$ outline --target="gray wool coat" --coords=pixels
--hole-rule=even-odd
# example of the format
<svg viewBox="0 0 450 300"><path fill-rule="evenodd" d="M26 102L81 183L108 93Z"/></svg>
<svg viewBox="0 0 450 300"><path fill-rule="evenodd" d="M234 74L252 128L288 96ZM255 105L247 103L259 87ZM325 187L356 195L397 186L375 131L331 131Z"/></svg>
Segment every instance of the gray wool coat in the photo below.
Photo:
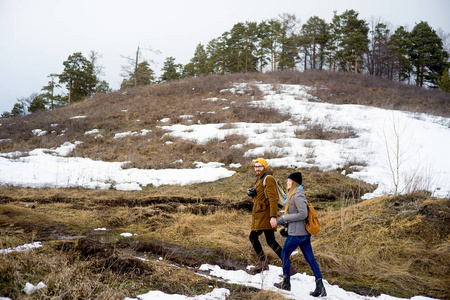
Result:
<svg viewBox="0 0 450 300"><path fill-rule="evenodd" d="M305 195L303 189L297 189L292 196L288 199L289 203L288 214L285 214L278 218L277 219L277 224L282 225L288 228L288 236L300 236L309 235L306 229L303 221L308 217L307 207L307 203ZM295 200L295 205L293 204Z"/></svg>

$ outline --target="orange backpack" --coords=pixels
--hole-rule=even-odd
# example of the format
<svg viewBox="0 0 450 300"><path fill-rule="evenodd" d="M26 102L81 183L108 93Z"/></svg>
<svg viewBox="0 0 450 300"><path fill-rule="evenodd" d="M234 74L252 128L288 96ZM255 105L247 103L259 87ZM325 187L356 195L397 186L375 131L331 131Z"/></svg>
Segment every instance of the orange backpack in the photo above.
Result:
<svg viewBox="0 0 450 300"><path fill-rule="evenodd" d="M308 215L307 219L303 220L306 230L312 235L318 234L321 230L321 226L319 221L317 217L317 214L312 204L308 202L307 203L307 207ZM295 201L293 201L294 205L298 212L298 209L295 203Z"/></svg>
<svg viewBox="0 0 450 300"><path fill-rule="evenodd" d="M313 235L318 234L321 230L321 226L319 221L317 217L317 214L312 204L308 202L307 204L308 214L308 218L304 221L306 229L309 233Z"/></svg>

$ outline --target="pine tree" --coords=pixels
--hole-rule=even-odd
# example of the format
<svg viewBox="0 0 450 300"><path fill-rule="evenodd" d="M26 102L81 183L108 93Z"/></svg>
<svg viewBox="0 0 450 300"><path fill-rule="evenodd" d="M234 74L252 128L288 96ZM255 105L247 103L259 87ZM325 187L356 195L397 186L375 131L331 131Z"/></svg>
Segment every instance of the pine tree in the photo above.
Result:
<svg viewBox="0 0 450 300"><path fill-rule="evenodd" d="M25 113L25 109L24 105L20 103L16 103L13 107L13 108L10 115L13 117L15 116L22 115Z"/></svg>
<svg viewBox="0 0 450 300"><path fill-rule="evenodd" d="M104 80L98 82L95 88L95 92L98 93L107 93L111 92L111 87L110 89L109 83Z"/></svg>
<svg viewBox="0 0 450 300"><path fill-rule="evenodd" d="M6 111L4 111L0 117L0 119L8 119L12 117L11 113Z"/></svg>
<svg viewBox="0 0 450 300"><path fill-rule="evenodd" d="M445 92L450 93L450 83L449 68L447 68L444 72L442 76L438 79L438 85L439 89Z"/></svg>
<svg viewBox="0 0 450 300"><path fill-rule="evenodd" d="M253 72L257 70L257 58L255 54L256 50L256 44L258 40L258 28L256 22L246 22L244 26L244 72Z"/></svg>
<svg viewBox="0 0 450 300"><path fill-rule="evenodd" d="M53 110L55 106L56 98L54 93L56 88L61 86L55 82L55 79L59 76L56 74L51 74L48 76L51 79L46 86L45 86L40 90L45 91L45 93L41 95L43 96L47 103L50 103L50 109Z"/></svg>
<svg viewBox="0 0 450 300"><path fill-rule="evenodd" d="M257 62L257 69L258 69L260 73L262 73L264 68L268 63L268 57L269 51L268 42L268 37L269 27L266 21L263 21L257 25L257 39L258 41L256 45L255 51L255 55Z"/></svg>
<svg viewBox="0 0 450 300"><path fill-rule="evenodd" d="M389 71L388 44L389 38L389 34L390 30L387 28L387 24L383 23L379 23L375 25L374 36L374 42L372 51L374 60L374 75L381 77L388 77Z"/></svg>
<svg viewBox="0 0 450 300"><path fill-rule="evenodd" d="M365 20L358 19L358 13L353 10L346 10L342 15L338 15L334 12L333 22L336 34L338 35L339 44L338 57L340 60L341 68L346 69L350 72L353 68L353 62L354 64L354 72L358 73L358 63L359 59L366 50L369 42L368 35L369 28ZM348 67L344 66L348 63Z"/></svg>
<svg viewBox="0 0 450 300"><path fill-rule="evenodd" d="M122 71L121 76L124 77L121 85L121 89L134 86L141 85L151 84L155 79L154 75L154 71L150 68L150 63L155 63L151 60L143 59L140 46L138 46L135 57L129 57L121 56L127 60L127 64L122 66ZM158 50L154 50L150 48L144 48L144 50L149 51L155 54L159 54L162 53Z"/></svg>
<svg viewBox="0 0 450 300"><path fill-rule="evenodd" d="M339 29L335 16L332 23L329 23L327 27L328 37L326 45L326 50L325 50L328 56L328 66L329 70L336 71L336 65L338 60L339 38Z"/></svg>
<svg viewBox="0 0 450 300"><path fill-rule="evenodd" d="M161 76L161 80L164 81L168 81L180 78L181 76L180 70L182 69L182 65L180 64L175 64L175 58L171 57L167 57L163 67L162 69L163 73Z"/></svg>
<svg viewBox="0 0 450 300"><path fill-rule="evenodd" d="M211 41L207 44L206 49L208 60L207 65L208 63L208 68L212 73L221 74L225 74L225 69L226 51L225 42L222 36Z"/></svg>
<svg viewBox="0 0 450 300"><path fill-rule="evenodd" d="M275 19L273 19L268 21L268 33L266 37L265 43L268 47L270 55L269 61L271 62L271 71L277 70L279 55L280 50L282 45L281 40L283 35L282 32L283 28L281 22Z"/></svg>
<svg viewBox="0 0 450 300"><path fill-rule="evenodd" d="M149 62L144 60L137 65L136 70L131 73L128 73L129 77L124 79L121 84L120 89L137 86L144 85L152 84L155 78L154 76L154 72L150 67L150 66Z"/></svg>
<svg viewBox="0 0 450 300"><path fill-rule="evenodd" d="M227 54L226 65L229 72L233 73L253 71L256 69L255 62L256 60L253 54L254 48L255 50L254 44L257 38L256 31L257 28L256 23L252 22L243 23L239 22L233 26L226 36L226 44Z"/></svg>
<svg viewBox="0 0 450 300"><path fill-rule="evenodd" d="M31 102L28 108L28 111L32 113L39 111L43 111L47 109L48 102L46 100L42 94L37 96L31 101Z"/></svg>
<svg viewBox="0 0 450 300"><path fill-rule="evenodd" d="M192 57L189 63L184 67L183 74L185 77L188 76L198 76L207 75L213 72L210 68L210 65L208 61L208 57L203 45L199 43L196 48L193 59Z"/></svg>
<svg viewBox="0 0 450 300"><path fill-rule="evenodd" d="M65 83L69 93L68 98L69 104L74 101L79 101L84 97L92 95L94 91L98 80L94 73L94 68L91 62L84 57L80 51L69 56L67 60L63 62L64 68L65 66L63 73L59 75L59 83Z"/></svg>
<svg viewBox="0 0 450 300"><path fill-rule="evenodd" d="M299 22L295 16L290 14L280 14L282 28L280 32L281 36L280 41L281 45L278 62L278 70L294 70L299 59L298 50L298 26Z"/></svg>
<svg viewBox="0 0 450 300"><path fill-rule="evenodd" d="M312 16L308 20L302 27L301 33L304 46L311 50L310 57L310 66L313 70L317 68L317 64L319 61L319 69L323 68L325 56L325 51L329 36L327 24L324 20L316 16Z"/></svg>
<svg viewBox="0 0 450 300"><path fill-rule="evenodd" d="M448 53L443 48L442 39L437 34L427 23L422 21L414 27L410 35L411 43L411 48L409 53L416 76L416 86L422 86L426 83L429 83L431 87L437 87L437 80L443 73L447 66Z"/></svg>
<svg viewBox="0 0 450 300"><path fill-rule="evenodd" d="M410 78L410 74L412 70L412 66L408 56L408 52L411 47L410 45L409 32L407 32L403 26L399 26L395 31L390 37L388 45L392 67L393 75L396 71L398 83ZM390 78L393 79L393 76Z"/></svg>

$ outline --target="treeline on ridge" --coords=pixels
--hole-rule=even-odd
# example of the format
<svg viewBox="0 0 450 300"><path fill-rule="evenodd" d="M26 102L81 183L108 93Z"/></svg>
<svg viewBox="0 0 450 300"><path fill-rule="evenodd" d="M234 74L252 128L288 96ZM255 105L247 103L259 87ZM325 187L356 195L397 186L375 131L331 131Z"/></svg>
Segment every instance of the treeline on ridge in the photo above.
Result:
<svg viewBox="0 0 450 300"><path fill-rule="evenodd" d="M258 72L282 70L298 70L303 71L311 69L326 70L333 72L350 72L367 74L422 87L438 88L446 92L450 92L449 65L449 52L443 45L449 34L439 34L424 21L418 22L410 32L403 25L392 31L388 22L367 21L359 18L359 13L353 10L347 10L340 15L335 11L330 23L316 16L311 17L302 26L294 14L283 14L277 19L266 20L261 22L239 22L228 31L204 45L198 43L194 55L186 65L176 64L174 56L167 57L161 70L161 75L158 79L151 67L151 60L144 59L138 46L135 57L126 57L127 63L123 68L121 89L141 85L146 85L188 77L193 77L211 74L227 74L247 72ZM98 62L100 54L92 50L87 59L79 51L71 55L63 62L64 68L62 74L50 74L48 84L41 89L41 93L34 93L28 97L18 99L11 112L4 112L1 117L7 118L41 110L53 109L58 106L66 105L97 93L109 93L111 89L106 81L100 79L102 67ZM66 93L57 94L58 88L66 88Z"/></svg>

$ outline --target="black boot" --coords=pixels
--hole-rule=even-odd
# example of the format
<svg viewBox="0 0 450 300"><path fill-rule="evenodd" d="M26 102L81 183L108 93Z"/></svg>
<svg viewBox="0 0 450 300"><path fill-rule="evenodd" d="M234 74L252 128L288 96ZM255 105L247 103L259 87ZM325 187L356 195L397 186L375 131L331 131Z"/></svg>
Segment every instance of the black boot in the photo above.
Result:
<svg viewBox="0 0 450 300"><path fill-rule="evenodd" d="M318 279L317 281L316 279L316 289L312 292L309 294L314 297L325 296L327 295L322 279Z"/></svg>
<svg viewBox="0 0 450 300"><path fill-rule="evenodd" d="M283 277L283 279L281 283L275 283L274 286L280 289L286 290L289 291L291 290L290 277Z"/></svg>

